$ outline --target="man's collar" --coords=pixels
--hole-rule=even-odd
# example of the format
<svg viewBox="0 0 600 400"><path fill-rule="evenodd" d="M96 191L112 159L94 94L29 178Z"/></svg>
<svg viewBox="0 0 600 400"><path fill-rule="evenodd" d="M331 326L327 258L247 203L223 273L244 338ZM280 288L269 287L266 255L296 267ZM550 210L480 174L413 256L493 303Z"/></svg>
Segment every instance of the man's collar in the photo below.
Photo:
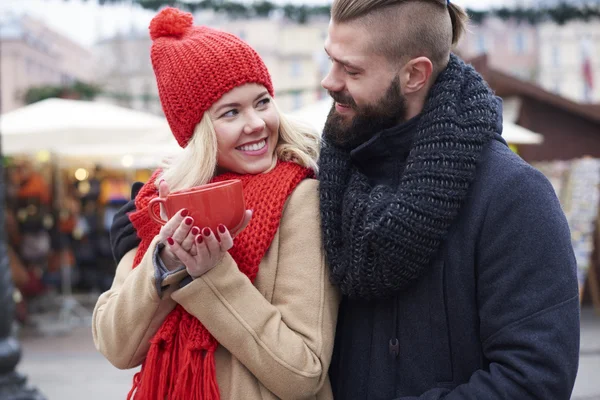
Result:
<svg viewBox="0 0 600 400"><path fill-rule="evenodd" d="M420 116L420 114L407 121L390 128L377 133L366 142L360 145L351 151L352 160L358 165L370 163L377 159L393 156L399 156L404 153L408 154L412 142Z"/></svg>

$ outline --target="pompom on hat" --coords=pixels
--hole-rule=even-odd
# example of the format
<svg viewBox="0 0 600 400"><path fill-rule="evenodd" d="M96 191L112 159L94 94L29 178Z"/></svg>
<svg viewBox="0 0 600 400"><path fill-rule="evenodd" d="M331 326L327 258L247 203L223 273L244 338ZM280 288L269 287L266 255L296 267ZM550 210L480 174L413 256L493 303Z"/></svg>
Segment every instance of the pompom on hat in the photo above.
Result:
<svg viewBox="0 0 600 400"><path fill-rule="evenodd" d="M151 58L157 82L162 107L173 134L181 147L185 147L193 135L195 127L202 119L205 112L226 93L238 86L249 83L255 83L263 85L273 97L274 94L271 79L265 64L255 50L235 35L204 26L193 26L193 18L191 14L172 7L167 7L159 12L151 21L149 29L152 41Z"/></svg>

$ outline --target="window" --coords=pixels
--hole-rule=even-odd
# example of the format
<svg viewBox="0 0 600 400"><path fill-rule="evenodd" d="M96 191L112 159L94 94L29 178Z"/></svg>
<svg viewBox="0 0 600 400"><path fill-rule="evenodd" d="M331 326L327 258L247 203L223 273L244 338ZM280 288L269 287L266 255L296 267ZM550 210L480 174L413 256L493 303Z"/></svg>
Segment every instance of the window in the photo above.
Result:
<svg viewBox="0 0 600 400"><path fill-rule="evenodd" d="M487 42L485 36L481 34L477 38L477 49L478 53L486 53L487 51Z"/></svg>
<svg viewBox="0 0 600 400"><path fill-rule="evenodd" d="M26 70L27 74L33 74L34 72L34 63L30 58L26 58L25 61L26 66Z"/></svg>
<svg viewBox="0 0 600 400"><path fill-rule="evenodd" d="M302 74L302 65L300 61L296 60L292 60L291 65L291 69L290 73L291 77L300 77Z"/></svg>
<svg viewBox="0 0 600 400"><path fill-rule="evenodd" d="M143 107L144 110L148 111L150 110L151 92L151 86L148 82L144 85L142 97Z"/></svg>
<svg viewBox="0 0 600 400"><path fill-rule="evenodd" d="M552 47L552 65L555 67L559 67L560 65L560 54L558 45L554 44Z"/></svg>
<svg viewBox="0 0 600 400"><path fill-rule="evenodd" d="M526 40L525 36L523 32L517 32L516 36L515 37L515 53L518 54L524 54L526 51Z"/></svg>
<svg viewBox="0 0 600 400"><path fill-rule="evenodd" d="M557 79L554 83L554 87L553 89L554 93L560 95L561 93L561 86L559 80Z"/></svg>
<svg viewBox="0 0 600 400"><path fill-rule="evenodd" d="M592 50L592 44L590 38L584 38L581 42L581 57L583 92L583 100L587 102L592 102L593 98L593 90L594 78L593 67L591 58Z"/></svg>
<svg viewBox="0 0 600 400"><path fill-rule="evenodd" d="M61 84L64 85L68 85L74 82L74 80L71 76L67 74L61 73Z"/></svg>
<svg viewBox="0 0 600 400"><path fill-rule="evenodd" d="M295 110L301 108L303 104L302 97L302 92L300 91L296 91L292 94L293 98L293 110Z"/></svg>

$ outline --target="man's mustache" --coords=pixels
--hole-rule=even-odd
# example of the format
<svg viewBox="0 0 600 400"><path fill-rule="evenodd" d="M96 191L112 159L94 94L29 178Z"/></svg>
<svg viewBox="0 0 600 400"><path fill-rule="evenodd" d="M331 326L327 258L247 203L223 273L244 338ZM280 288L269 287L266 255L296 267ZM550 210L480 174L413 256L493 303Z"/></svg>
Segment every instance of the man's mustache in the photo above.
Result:
<svg viewBox="0 0 600 400"><path fill-rule="evenodd" d="M357 107L356 103L350 95L338 92L336 92L328 91L328 94L332 97L335 102L348 106L349 106L354 109L358 108Z"/></svg>

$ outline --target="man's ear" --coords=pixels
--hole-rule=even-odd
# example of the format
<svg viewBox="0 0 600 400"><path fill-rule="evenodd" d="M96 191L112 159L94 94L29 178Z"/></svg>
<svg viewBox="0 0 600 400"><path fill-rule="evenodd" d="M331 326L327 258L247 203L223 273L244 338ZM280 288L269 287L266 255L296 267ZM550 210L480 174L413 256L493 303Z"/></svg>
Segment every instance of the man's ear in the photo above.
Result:
<svg viewBox="0 0 600 400"><path fill-rule="evenodd" d="M403 79L403 95L409 95L417 92L427 85L432 74L433 66L429 58L425 57L418 57L410 60L403 68L401 82Z"/></svg>

